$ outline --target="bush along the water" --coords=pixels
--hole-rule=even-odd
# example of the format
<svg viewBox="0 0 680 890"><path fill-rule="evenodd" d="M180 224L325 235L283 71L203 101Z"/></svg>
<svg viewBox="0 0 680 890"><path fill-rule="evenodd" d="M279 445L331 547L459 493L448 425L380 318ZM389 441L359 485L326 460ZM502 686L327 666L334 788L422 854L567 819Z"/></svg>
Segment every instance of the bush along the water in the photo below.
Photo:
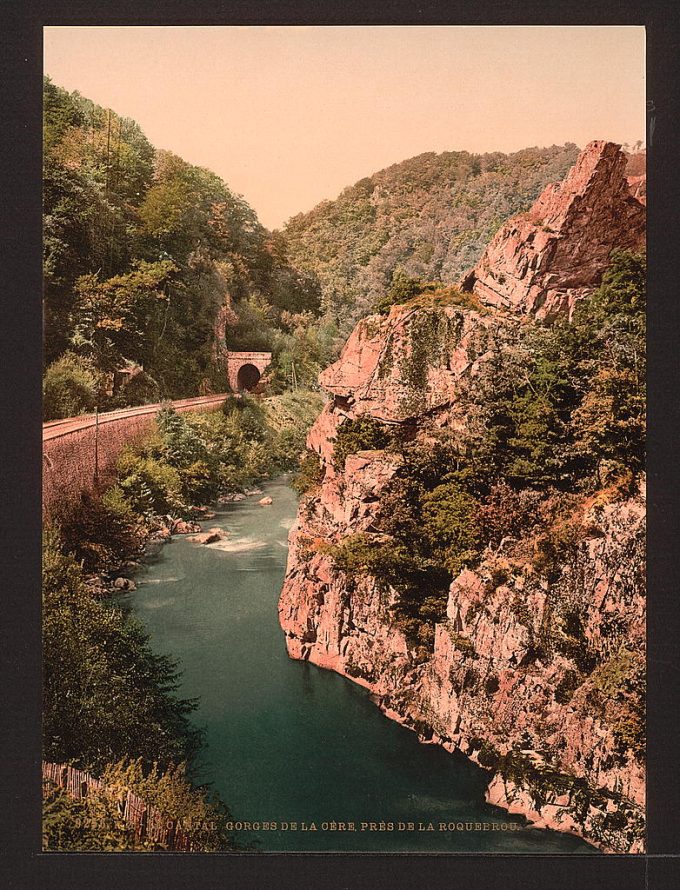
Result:
<svg viewBox="0 0 680 890"><path fill-rule="evenodd" d="M234 493L284 472L309 472L308 464L302 463L306 433L322 405L322 397L316 392L300 390L275 396L261 402L246 396L228 398L222 411L181 415L168 406L158 411L156 429L140 443L125 448L119 457L116 483L101 494L83 493L77 505L69 507L56 517L64 552L73 554L87 573L115 573L128 559L139 557L148 534L171 520L195 518L195 508L213 503L222 494Z"/></svg>
<svg viewBox="0 0 680 890"><path fill-rule="evenodd" d="M189 516L192 506L212 503L221 494L238 491L252 484L296 468L302 455L306 433L322 403L320 395L309 390L275 396L262 402L246 396L227 398L222 411L182 416L168 407L158 413L156 432L139 445L126 447L118 462L118 486L124 501L137 516L151 519L155 516Z"/></svg>
<svg viewBox="0 0 680 890"><path fill-rule="evenodd" d="M125 610L102 600L87 582L83 563L65 551L55 528L47 528L43 546L43 758L53 762L70 764L102 778L102 791L75 802L61 789L48 790L43 802L43 847L48 850L128 850L158 848L137 838L121 817L116 789L133 790L149 805L154 805L169 818L189 818L193 849L208 852L235 848L225 828L227 808L204 789L194 787L182 764L192 764L201 746L201 734L190 720L198 702L178 696L180 669L170 658L154 654L142 626ZM98 523L95 536L106 544L80 543L88 559L114 547ZM95 516L102 522L112 515L111 502L104 499L88 511L87 528L94 529Z"/></svg>
<svg viewBox="0 0 680 890"><path fill-rule="evenodd" d="M190 759L197 749L199 738L188 718L195 703L177 697L178 673L173 661L150 651L147 634L129 614L96 598L86 584L82 567L72 555L62 553L60 540L54 531L47 530L43 549L43 722L44 756L49 760L68 763L98 772L108 764L125 757L140 758L148 767L157 762L165 766Z"/></svg>
<svg viewBox="0 0 680 890"><path fill-rule="evenodd" d="M74 765L102 778L106 790L85 801L75 801L56 789L44 799L44 844L46 849L107 850L148 849L121 820L106 788L124 785L171 818L180 817L200 827L191 833L193 849L212 851L236 848L225 828L228 812L224 804L191 783L191 765L200 748L201 736L190 721L197 702L178 697L179 668L171 659L153 654L146 634L129 612L101 599L102 583L91 583L98 575L113 578L131 557L141 556L148 535L171 518L191 517L196 506L211 503L220 493L231 492L299 465L306 432L322 402L320 395L300 390L259 402L246 397L229 399L222 410L185 416L165 407L158 413L156 428L142 443L124 450L119 460L117 482L102 494L84 494L76 508L64 512L46 532L43 551L44 710L43 747L45 760Z"/></svg>

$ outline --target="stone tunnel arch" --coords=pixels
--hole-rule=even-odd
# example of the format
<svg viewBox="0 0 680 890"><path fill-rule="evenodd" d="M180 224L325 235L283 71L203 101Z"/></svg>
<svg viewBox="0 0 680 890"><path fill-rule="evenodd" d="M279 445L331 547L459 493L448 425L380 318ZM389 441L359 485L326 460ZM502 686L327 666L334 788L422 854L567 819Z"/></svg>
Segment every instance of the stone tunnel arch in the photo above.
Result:
<svg viewBox="0 0 680 890"><path fill-rule="evenodd" d="M237 390L240 391L244 390L251 391L257 386L261 378L260 372L254 364L246 363L241 366L237 373Z"/></svg>
<svg viewBox="0 0 680 890"><path fill-rule="evenodd" d="M226 357L227 361L227 371L230 387L233 392L247 391L254 392L260 392L266 381L265 373L271 364L272 354L268 352L229 352Z"/></svg>

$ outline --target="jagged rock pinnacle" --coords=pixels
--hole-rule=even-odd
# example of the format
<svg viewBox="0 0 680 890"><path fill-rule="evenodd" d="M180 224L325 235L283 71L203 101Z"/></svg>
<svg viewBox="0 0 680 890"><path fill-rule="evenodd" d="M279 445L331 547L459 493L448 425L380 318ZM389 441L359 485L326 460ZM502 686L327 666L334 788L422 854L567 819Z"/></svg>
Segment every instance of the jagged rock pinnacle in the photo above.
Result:
<svg viewBox="0 0 680 890"><path fill-rule="evenodd" d="M530 210L507 221L493 238L479 262L461 281L462 289L476 294L482 302L499 307L505 307L549 321L571 313L576 301L598 285L615 248L640 249L644 247L646 214L644 203L632 195L626 173L627 157L615 143L593 140L582 152L562 183L547 186Z"/></svg>

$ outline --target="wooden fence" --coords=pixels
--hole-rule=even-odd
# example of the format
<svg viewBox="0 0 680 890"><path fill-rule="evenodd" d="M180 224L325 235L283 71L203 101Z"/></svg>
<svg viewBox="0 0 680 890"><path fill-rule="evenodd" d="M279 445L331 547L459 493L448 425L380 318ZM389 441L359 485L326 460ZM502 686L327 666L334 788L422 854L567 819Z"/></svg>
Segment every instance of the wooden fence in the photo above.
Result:
<svg viewBox="0 0 680 890"><path fill-rule="evenodd" d="M128 789L115 790L107 788L102 781L81 770L68 765L42 761L43 795L56 787L61 788L73 799L82 800L93 794L105 792L114 803L122 820L133 829L137 841L144 841L168 850L189 852L195 849L191 835L182 828L178 820L169 817Z"/></svg>

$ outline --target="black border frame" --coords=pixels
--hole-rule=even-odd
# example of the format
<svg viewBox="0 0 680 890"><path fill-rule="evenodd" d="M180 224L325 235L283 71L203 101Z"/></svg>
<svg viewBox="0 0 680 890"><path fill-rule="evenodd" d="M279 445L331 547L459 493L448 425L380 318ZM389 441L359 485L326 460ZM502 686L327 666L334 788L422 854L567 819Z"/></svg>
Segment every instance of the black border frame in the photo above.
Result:
<svg viewBox="0 0 680 890"><path fill-rule="evenodd" d="M476 0L474 7L461 0L362 0L327 1L320 7L309 0L264 3L257 0L116 0L3 0L0 36L0 83L4 89L0 186L3 244L1 423L3 450L1 496L2 516L3 642L0 651L0 685L5 697L0 784L1 875L6 887L137 887L336 888L523 888L666 888L678 881L680 844L674 818L680 809L680 769L676 768L680 679L678 660L680 568L677 555L680 473L674 446L680 426L680 315L675 272L678 195L677 144L680 49L680 7L671 0L572 0ZM41 351L41 117L42 27L46 25L302 24L636 24L647 26L649 254L649 459L648 852L645 856L490 854L71 854L40 854L40 588Z"/></svg>

